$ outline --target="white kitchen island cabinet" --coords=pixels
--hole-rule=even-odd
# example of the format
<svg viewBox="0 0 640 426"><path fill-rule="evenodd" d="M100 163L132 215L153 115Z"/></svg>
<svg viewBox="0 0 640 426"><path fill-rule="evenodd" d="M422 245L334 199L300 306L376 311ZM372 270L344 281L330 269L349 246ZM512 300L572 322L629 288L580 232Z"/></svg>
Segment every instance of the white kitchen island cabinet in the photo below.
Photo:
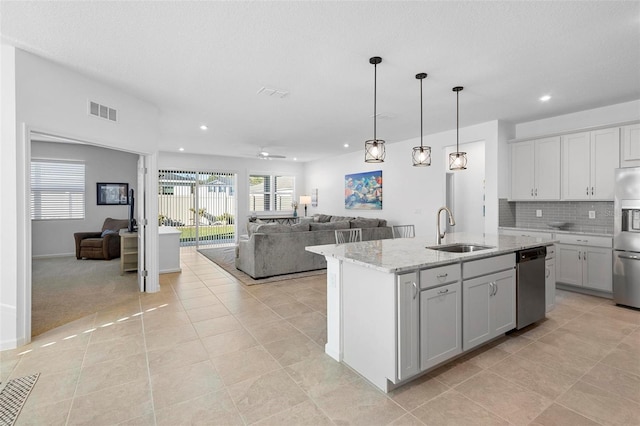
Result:
<svg viewBox="0 0 640 426"><path fill-rule="evenodd" d="M336 360L347 364L380 389L387 392L458 356L465 351L463 324L467 303L475 313L475 292L464 293L464 284L477 278L488 279L483 295L478 297L480 305L484 303L489 330L474 346L515 328L515 288L513 284L514 251L553 244L552 240L528 237L472 235L459 233L448 235L443 244L466 242L490 247L476 252L454 253L432 249L433 242L418 238L374 241L306 247L307 251L323 255L327 258L327 341L325 352Z"/></svg>

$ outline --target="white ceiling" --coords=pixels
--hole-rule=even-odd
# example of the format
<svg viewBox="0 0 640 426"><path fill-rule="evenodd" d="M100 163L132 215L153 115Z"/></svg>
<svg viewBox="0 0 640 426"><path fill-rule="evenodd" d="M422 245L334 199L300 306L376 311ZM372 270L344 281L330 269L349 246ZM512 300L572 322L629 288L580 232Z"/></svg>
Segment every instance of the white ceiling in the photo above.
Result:
<svg viewBox="0 0 640 426"><path fill-rule="evenodd" d="M161 113L161 150L174 152L184 146L185 152L239 156L255 156L260 147L304 161L344 153L343 143L349 143L351 151L363 150L364 141L373 137L373 66L368 63L371 55L384 58L378 69L378 137L391 143L419 136L419 84L414 75L422 71L430 74L424 82L424 134L429 134L455 128L455 95L451 88L460 84L466 88L460 94L460 127L496 119L519 123L640 98L640 1L459 2L333 1L307 2L106 2L16 2L3 0L0 4L2 37L3 41L119 87L157 105ZM283 99L256 94L262 86L290 92ZM544 93L554 96L547 104L537 100ZM203 122L210 127L206 132L198 128Z"/></svg>

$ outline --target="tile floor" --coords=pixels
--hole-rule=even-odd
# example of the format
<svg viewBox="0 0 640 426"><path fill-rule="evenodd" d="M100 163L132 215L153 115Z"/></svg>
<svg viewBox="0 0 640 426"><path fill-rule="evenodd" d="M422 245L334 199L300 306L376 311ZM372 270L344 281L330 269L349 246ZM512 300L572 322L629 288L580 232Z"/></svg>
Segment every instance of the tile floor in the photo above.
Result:
<svg viewBox="0 0 640 426"><path fill-rule="evenodd" d="M613 306L612 301L558 290L557 307L543 323L510 335L461 358L387 395L323 353L326 331L326 297L324 275L249 287L243 285L192 249L182 249L183 273L161 276L161 292L141 295L138 302L111 308L38 336L29 346L0 353L0 380L42 372L17 424L52 425L78 424L175 425L179 424L244 425L330 425L334 424L393 425L523 424L538 425L640 425L640 312Z"/></svg>

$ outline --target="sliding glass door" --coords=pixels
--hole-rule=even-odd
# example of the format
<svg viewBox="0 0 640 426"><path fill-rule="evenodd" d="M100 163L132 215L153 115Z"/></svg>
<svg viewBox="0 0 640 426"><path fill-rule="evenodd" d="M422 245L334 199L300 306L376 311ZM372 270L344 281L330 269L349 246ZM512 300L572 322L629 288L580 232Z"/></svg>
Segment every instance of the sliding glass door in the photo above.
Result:
<svg viewBox="0 0 640 426"><path fill-rule="evenodd" d="M233 244L236 239L236 210L237 206L236 197L236 175L232 173L218 172L192 171L159 170L159 182L158 186L159 196L158 220L160 226L171 226L181 231L180 241L182 246L191 245Z"/></svg>

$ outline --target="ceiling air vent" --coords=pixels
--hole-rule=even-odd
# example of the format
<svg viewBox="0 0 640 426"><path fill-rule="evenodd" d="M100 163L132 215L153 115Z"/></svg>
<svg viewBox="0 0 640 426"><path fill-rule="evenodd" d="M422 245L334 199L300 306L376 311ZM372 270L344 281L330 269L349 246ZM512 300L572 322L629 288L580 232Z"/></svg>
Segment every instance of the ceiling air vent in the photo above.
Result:
<svg viewBox="0 0 640 426"><path fill-rule="evenodd" d="M115 122L117 122L117 110L101 104L91 101L89 101L89 114L93 116Z"/></svg>

